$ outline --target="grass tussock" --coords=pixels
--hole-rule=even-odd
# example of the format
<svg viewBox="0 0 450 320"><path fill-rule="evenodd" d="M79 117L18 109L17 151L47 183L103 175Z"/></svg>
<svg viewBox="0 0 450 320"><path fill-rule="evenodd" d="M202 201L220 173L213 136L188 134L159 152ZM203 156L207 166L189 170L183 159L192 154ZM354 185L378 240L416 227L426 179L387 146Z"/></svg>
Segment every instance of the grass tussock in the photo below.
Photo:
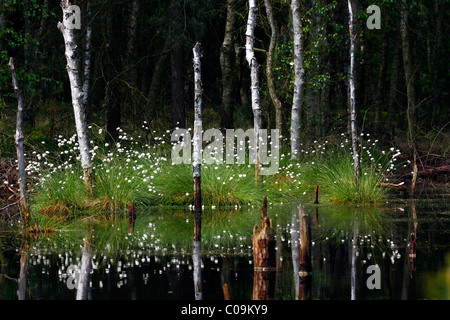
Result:
<svg viewBox="0 0 450 320"><path fill-rule="evenodd" d="M78 146L74 135L69 140L62 137L55 138L59 149L54 152L35 153L27 170L35 179L32 183L32 210L35 214L51 219L67 220L82 215L102 214L105 218L126 213L127 204L132 201L138 205L151 206L193 206L193 187L192 166L188 164L173 164L170 159L171 146L169 133L137 138L130 137L120 129L119 141L111 146L105 142L101 129L95 131L93 144L94 176L91 195L86 192L81 168L78 159ZM288 152L280 152L280 163L278 173L255 180L255 168L253 164L202 164L202 203L206 206L242 206L250 204L259 204L264 195L268 195L271 203L305 202L305 196L309 196L317 182L320 186L321 202L350 203L378 203L386 197L387 188L380 188L379 184L386 181L394 168L394 163L399 154L393 150L386 152L378 150L376 143L367 137L361 145L361 170L360 185L356 186L353 171L352 155L348 139L343 135L342 137L317 141L303 151L301 161L292 161Z"/></svg>

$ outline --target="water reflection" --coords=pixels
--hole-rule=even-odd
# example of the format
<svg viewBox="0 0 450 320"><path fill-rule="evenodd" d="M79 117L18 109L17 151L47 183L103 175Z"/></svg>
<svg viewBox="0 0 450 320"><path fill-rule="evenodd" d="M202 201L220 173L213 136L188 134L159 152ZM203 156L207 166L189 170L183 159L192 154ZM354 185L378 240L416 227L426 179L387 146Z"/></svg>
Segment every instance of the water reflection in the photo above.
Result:
<svg viewBox="0 0 450 320"><path fill-rule="evenodd" d="M202 266L201 253L200 255L201 249L201 240L194 240L193 249L193 278L194 286L195 300L203 300L202 283L201 264Z"/></svg>
<svg viewBox="0 0 450 320"><path fill-rule="evenodd" d="M86 234L83 249L82 248L81 264L78 276L77 274L78 282L76 287L77 289L76 300L92 300L91 291L91 282L92 260L92 228L90 225Z"/></svg>
<svg viewBox="0 0 450 320"><path fill-rule="evenodd" d="M164 211L160 209L138 216L134 233L128 233L128 220L97 224L90 232L84 225L75 231L34 239L0 240L0 255L3 260L0 285L1 299L233 299L237 300L257 297L267 299L403 299L432 298L438 295L436 290L429 289L428 279L445 269L445 254L450 251L448 234L450 219L448 212L430 212L429 206L416 201L386 208L368 207L363 208L322 206L305 206L305 216L310 214L311 260L311 276L302 284L300 277L300 217L298 207L268 207L268 215L273 219L276 270L270 277L259 275L255 278L252 247L252 227L260 222L259 209L205 212L202 227L202 243L192 242L192 225L191 212L183 210ZM381 274L381 289L370 290L365 284L368 278L367 267L378 264ZM77 288L69 288L69 266L77 266L80 270ZM430 285L442 286L442 282L430 281Z"/></svg>
<svg viewBox="0 0 450 320"><path fill-rule="evenodd" d="M20 251L20 269L18 283L18 290L17 292L18 300L26 300L26 295L27 277L28 273L29 255L29 246L28 239L24 239L24 241L22 247Z"/></svg>

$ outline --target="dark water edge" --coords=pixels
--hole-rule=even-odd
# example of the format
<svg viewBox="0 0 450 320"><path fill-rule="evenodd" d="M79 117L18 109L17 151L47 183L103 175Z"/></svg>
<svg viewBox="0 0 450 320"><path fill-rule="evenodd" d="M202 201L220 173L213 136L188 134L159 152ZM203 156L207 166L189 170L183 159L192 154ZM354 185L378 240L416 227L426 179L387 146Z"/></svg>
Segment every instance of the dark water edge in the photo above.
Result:
<svg viewBox="0 0 450 320"><path fill-rule="evenodd" d="M307 286L300 286L297 275L298 221L298 207L294 205L284 206L269 206L268 214L273 220L276 231L277 270L273 276L270 297L275 300L296 300L305 292L309 300L389 300L450 299L450 209L446 193L428 192L429 196L415 201L392 199L381 206L305 205L311 216L313 274ZM0 300L75 300L77 296L95 300L195 300L194 280L193 249L192 235L193 225L192 211L182 208L150 208L145 212L140 212L133 235L128 229L127 221L117 221L107 225L94 227L89 231L85 229L25 241L20 236L0 235ZM227 295L234 300L252 299L254 273L251 240L253 226L259 223L260 208L243 207L237 210L233 208L225 210L204 208L200 257L201 292L204 300L223 300ZM372 273L367 273L372 265L378 265L380 288L369 289L367 282ZM87 266L91 269L85 287L75 285L84 273L79 269ZM411 255L411 232L416 236L416 251Z"/></svg>

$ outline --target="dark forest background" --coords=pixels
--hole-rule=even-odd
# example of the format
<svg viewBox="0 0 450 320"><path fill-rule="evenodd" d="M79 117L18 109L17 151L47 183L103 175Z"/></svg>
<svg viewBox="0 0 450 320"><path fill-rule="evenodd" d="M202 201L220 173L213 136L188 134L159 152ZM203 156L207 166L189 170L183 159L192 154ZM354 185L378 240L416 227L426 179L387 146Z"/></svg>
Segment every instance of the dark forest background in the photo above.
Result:
<svg viewBox="0 0 450 320"><path fill-rule="evenodd" d="M192 48L197 41L202 43L203 113L203 127L246 128L252 126L249 68L245 58L245 36L248 8L247 1L227 0L152 0L114 1L84 0L71 3L81 8L81 29L75 31L83 81L86 75L85 63L90 59L88 100L85 105L88 122L104 128L110 133L110 140L118 136L117 127L139 131L145 119L149 128L163 131L177 127L193 127L193 87ZM409 125L414 133L420 154L433 152L435 159L447 161L450 141L449 111L450 43L449 39L450 1L444 0L401 1L397 0L353 1L356 9L356 82L358 125L360 132L370 133L387 144L407 149ZM70 135L75 132L69 80L67 75L63 38L56 24L63 19L59 1L37 0L24 1L0 0L0 154L1 158L14 157L14 135L17 104L7 64L9 57L13 57L25 103L25 143L31 145L52 140L57 134ZM305 89L301 121L301 134L304 145L322 137L348 131L348 94L349 42L347 1L310 0L302 2L302 19L305 77ZM284 137L288 137L294 78L292 62L293 47L290 0L270 0L276 33L272 33L264 1L260 0L255 35L255 50L260 66L260 88L264 128L280 126ZM368 29L366 8L373 3L381 8L381 29ZM276 39L271 68L275 100L270 96L266 65L271 39ZM408 99L406 72L411 72L412 106L410 123L407 118ZM402 14L406 14L407 40L402 37L400 27ZM228 43L224 43L227 18L233 20ZM275 103L281 104L281 123L276 124ZM408 65L404 63L405 45L409 45L411 60ZM224 70L221 56L228 57L230 68ZM86 38L88 28L92 29L92 38ZM226 89L230 93L226 98L222 92Z"/></svg>

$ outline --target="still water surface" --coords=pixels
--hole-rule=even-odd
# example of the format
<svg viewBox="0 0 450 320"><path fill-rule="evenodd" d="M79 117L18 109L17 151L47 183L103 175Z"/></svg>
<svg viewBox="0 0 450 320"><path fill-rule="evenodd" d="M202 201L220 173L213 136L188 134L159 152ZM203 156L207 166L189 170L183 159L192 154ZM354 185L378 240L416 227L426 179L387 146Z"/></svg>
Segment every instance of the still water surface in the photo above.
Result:
<svg viewBox="0 0 450 320"><path fill-rule="evenodd" d="M193 256L193 212L182 208L152 208L139 212L133 233L128 226L128 221L117 221L106 224L99 224L25 241L19 236L1 235L0 240L0 300L29 299L150 299L154 300L195 299L194 272L201 277L201 297L206 300L241 299L252 299L254 280L252 247L251 242L253 226L260 223L260 208L204 209L200 255ZM311 217L312 257L312 275L306 288L299 284L298 271L299 215L298 206L269 206L268 215L272 219L276 234L277 270L273 275L267 296L273 299L297 299L305 295L310 299L450 299L450 210L446 198L428 200L393 202L378 207L366 206L361 207L322 205L317 208L311 205L304 207ZM376 265L379 271L376 280L367 270L370 265ZM371 283L379 280L380 288L368 289L368 278ZM193 257L200 259L201 268L194 268ZM416 235L415 249L410 237L411 233Z"/></svg>

